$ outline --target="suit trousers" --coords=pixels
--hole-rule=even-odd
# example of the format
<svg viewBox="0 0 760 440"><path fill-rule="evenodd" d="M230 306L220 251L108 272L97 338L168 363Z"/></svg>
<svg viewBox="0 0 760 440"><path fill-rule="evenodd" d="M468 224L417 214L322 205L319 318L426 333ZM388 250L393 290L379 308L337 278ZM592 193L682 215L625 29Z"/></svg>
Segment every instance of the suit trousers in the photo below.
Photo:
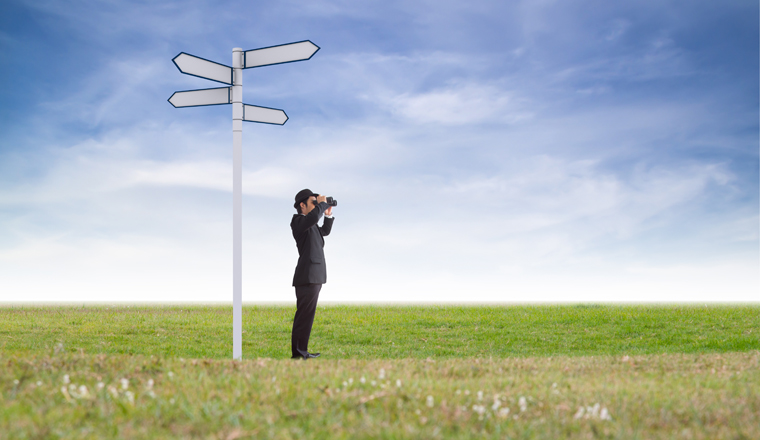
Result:
<svg viewBox="0 0 760 440"><path fill-rule="evenodd" d="M296 286L297 308L294 319L291 339L292 345L292 357L302 357L307 355L308 343L315 315L319 293L323 284L310 284L302 286Z"/></svg>

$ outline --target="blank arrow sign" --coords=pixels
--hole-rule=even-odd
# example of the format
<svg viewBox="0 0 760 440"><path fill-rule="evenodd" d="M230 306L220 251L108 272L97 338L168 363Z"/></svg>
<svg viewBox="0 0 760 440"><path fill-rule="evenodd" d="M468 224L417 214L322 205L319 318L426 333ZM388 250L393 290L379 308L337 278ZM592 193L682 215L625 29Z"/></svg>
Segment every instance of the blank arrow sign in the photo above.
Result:
<svg viewBox="0 0 760 440"><path fill-rule="evenodd" d="M175 108L183 107L200 106L227 104L231 104L230 91L230 87L224 87L222 88L217 88L175 92L168 100Z"/></svg>
<svg viewBox="0 0 760 440"><path fill-rule="evenodd" d="M178 69L183 73L226 84L232 85L232 68L228 66L213 62L205 59L182 52L172 59Z"/></svg>
<svg viewBox="0 0 760 440"><path fill-rule="evenodd" d="M244 105L243 120L253 122L282 125L288 120L288 117L283 110L249 105Z"/></svg>
<svg viewBox="0 0 760 440"><path fill-rule="evenodd" d="M269 47L251 50L244 52L244 68L249 68L306 60L310 59L320 48L314 44L309 40L299 42Z"/></svg>

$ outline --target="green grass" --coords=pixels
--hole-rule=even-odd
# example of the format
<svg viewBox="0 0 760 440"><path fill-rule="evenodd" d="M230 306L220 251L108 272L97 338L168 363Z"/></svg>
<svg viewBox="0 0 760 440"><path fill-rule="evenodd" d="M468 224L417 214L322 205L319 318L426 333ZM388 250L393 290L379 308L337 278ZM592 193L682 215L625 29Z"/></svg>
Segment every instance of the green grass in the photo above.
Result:
<svg viewBox="0 0 760 440"><path fill-rule="evenodd" d="M12 439L192 438L215 439L255 438L260 439L411 439L522 438L555 439L627 438L656 439L751 439L760 437L760 352L676 355L515 358L511 359L381 360L322 360L316 361L266 360L202 360L120 355L61 354L50 356L0 356L0 437Z"/></svg>
<svg viewBox="0 0 760 440"><path fill-rule="evenodd" d="M244 312L244 361L231 361L231 308L202 306L116 307L0 307L0 439L200 438L205 439L420 439L541 439L545 438L760 439L760 306L606 306L402 307L320 306L309 349L325 353L322 358L306 361L288 360L293 307L245 307Z"/></svg>
<svg viewBox="0 0 760 440"><path fill-rule="evenodd" d="M318 308L309 348L331 359L355 359L508 357L613 355L617 354L708 353L760 350L760 306L578 306L499 306L477 307L449 306L331 306ZM60 342L64 350L94 354L133 354L222 359L231 358L231 308L202 306L118 307L0 307L0 351L11 353L49 353ZM290 335L294 308L281 306L248 306L243 309L243 358L288 358L290 354Z"/></svg>

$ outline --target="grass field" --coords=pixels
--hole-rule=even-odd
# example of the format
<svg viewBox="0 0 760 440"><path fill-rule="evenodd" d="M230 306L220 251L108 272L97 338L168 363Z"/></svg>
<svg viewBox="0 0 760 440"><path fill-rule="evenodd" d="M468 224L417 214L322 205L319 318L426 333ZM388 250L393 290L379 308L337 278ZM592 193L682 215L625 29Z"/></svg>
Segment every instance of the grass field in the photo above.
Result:
<svg viewBox="0 0 760 440"><path fill-rule="evenodd" d="M309 348L330 359L467 358L475 357L560 356L677 353L703 353L760 350L760 306L495 306L473 307L451 306L321 306L317 313ZM7 353L48 353L60 342L67 352L158 355L191 358L231 359L232 307L186 306L144 307L127 306L95 307L0 307L0 350ZM295 308L282 306L253 306L243 308L243 358L271 357L290 358L290 334Z"/></svg>
<svg viewBox="0 0 760 440"><path fill-rule="evenodd" d="M325 353L322 358L304 362L287 359L293 307L245 307L244 312L244 358L251 360L231 361L231 307L90 307L0 307L0 438L348 438L637 438L732 439L760 437L760 306L603 306L413 307L332 306L319 309L309 349Z"/></svg>

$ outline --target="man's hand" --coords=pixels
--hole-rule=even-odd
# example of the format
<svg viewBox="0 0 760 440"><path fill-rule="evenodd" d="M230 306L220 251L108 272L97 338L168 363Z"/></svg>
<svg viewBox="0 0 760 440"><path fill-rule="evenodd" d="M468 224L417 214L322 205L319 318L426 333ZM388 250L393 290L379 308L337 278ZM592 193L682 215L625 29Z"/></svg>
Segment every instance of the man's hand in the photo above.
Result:
<svg viewBox="0 0 760 440"><path fill-rule="evenodd" d="M326 202L326 199L327 197L323 195L319 195L318 197L317 195L317 204L322 202Z"/></svg>
<svg viewBox="0 0 760 440"><path fill-rule="evenodd" d="M332 215L332 208L334 207L330 206L329 206L327 210L325 211L325 215L330 216Z"/></svg>

